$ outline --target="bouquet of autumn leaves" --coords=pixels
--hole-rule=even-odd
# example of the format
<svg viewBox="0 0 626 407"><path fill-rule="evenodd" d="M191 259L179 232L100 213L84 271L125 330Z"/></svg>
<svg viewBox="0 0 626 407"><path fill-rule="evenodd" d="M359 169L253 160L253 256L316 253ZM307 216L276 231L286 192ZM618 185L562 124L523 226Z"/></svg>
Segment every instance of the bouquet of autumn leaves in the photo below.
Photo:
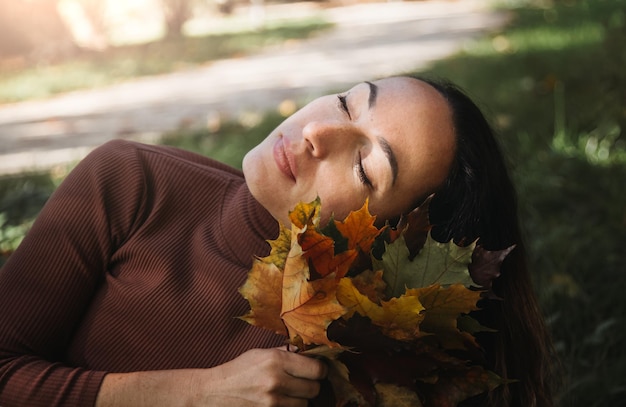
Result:
<svg viewBox="0 0 626 407"><path fill-rule="evenodd" d="M499 275L500 264L513 247L500 251L487 251L473 243L460 247L453 242L440 243L431 238L427 201L400 221L396 228L377 228L366 202L360 210L349 214L344 221L331 220L327 225L320 225L321 203L319 199L307 204L301 203L290 213L291 228L281 225L279 238L270 241L271 251L268 257L256 259L240 292L249 301L251 309L242 319L250 323L286 336L298 352L326 359L329 366L328 380L332 389L319 397L317 403L326 406L425 406L451 407L468 398L493 389L505 381L484 368L483 353L473 334L479 331L489 331L469 315L482 297L489 295L492 280Z"/></svg>

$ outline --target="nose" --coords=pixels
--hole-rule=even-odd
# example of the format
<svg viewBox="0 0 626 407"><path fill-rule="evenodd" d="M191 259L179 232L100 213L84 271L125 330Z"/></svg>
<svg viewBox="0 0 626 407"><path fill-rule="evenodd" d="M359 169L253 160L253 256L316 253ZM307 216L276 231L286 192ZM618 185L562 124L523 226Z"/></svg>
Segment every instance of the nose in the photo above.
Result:
<svg viewBox="0 0 626 407"><path fill-rule="evenodd" d="M338 153L345 150L353 146L360 136L358 130L353 126L349 124L333 121L312 121L305 125L303 129L303 138L307 144L307 147L312 156L319 159L327 157L330 153Z"/></svg>

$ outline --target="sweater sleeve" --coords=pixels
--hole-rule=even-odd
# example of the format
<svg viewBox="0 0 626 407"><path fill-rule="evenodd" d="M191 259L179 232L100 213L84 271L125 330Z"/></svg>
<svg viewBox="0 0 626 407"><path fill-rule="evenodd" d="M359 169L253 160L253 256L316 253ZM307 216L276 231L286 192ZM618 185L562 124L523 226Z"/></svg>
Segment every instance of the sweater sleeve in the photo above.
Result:
<svg viewBox="0 0 626 407"><path fill-rule="evenodd" d="M112 141L95 150L72 171L50 198L22 243L0 271L0 381L0 406L93 406L105 372L88 370L67 365L63 362L74 331L80 322L107 270L110 256L128 237L140 221L143 202L144 179L140 161L135 148L127 142Z"/></svg>

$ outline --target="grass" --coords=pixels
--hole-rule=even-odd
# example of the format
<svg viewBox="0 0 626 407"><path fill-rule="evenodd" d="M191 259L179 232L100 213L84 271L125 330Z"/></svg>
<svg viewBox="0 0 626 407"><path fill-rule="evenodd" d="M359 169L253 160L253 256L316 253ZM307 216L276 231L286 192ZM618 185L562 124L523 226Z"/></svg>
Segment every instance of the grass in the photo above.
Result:
<svg viewBox="0 0 626 407"><path fill-rule="evenodd" d="M626 54L622 46L626 41L626 0L552 0L552 6L511 8L514 18L508 27L467 47L464 53L436 64L422 75L447 77L461 85L482 105L498 129L519 190L522 219L530 250L530 263L544 311L547 316L567 375L565 388L560 393L561 405L605 407L621 405L626 397L626 347L626 304L622 291L626 285L623 248L626 237L626 195L623 190L626 177L626 91ZM11 251L60 177L43 176L16 177L0 182L0 223L4 221L0 242L7 253ZM252 126L236 123L226 124L216 133L203 130L173 132L165 137L166 142L209 155L238 166L243 154L282 119L272 112Z"/></svg>
<svg viewBox="0 0 626 407"><path fill-rule="evenodd" d="M56 176L52 173L30 173L0 178L0 267L4 263L10 254L18 245L48 198L61 181L61 177Z"/></svg>
<svg viewBox="0 0 626 407"><path fill-rule="evenodd" d="M497 127L510 160L520 197L521 214L530 249L532 270L567 376L561 399L563 406L613 406L622 404L626 394L626 353L623 345L626 341L626 305L622 291L626 284L623 249L626 238L626 195L623 190L626 177L626 103L626 71L626 54L623 48L626 38L626 2L602 0L557 1L553 8L516 8L514 21L502 32L481 40L454 58L437 64L424 74L452 78L483 104Z"/></svg>
<svg viewBox="0 0 626 407"><path fill-rule="evenodd" d="M166 145L170 145L197 152L201 154L210 156L220 161L240 169L243 155L263 140L284 118L280 114L272 112L257 118L252 126L243 121L236 121L225 123L216 133L205 129L185 130L173 131L164 135L160 142Z"/></svg>

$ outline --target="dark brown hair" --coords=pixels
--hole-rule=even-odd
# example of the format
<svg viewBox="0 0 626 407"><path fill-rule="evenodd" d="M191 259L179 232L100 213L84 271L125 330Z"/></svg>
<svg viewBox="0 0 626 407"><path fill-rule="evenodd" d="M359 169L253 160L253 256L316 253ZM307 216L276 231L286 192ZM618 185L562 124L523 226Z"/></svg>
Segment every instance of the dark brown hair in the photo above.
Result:
<svg viewBox="0 0 626 407"><path fill-rule="evenodd" d="M509 254L502 265L500 277L495 280L493 290L500 300L485 300L476 316L483 324L495 328L498 332L478 337L486 351L489 367L504 378L516 381L505 386L501 386L488 396L467 401L463 406L520 407L553 407L553 391L555 358L549 334L539 308L527 265L526 252L519 225L516 193L493 130L477 105L458 87L446 81L417 78L433 86L447 101L451 107L457 140L456 156L449 175L443 186L436 194L430 206L431 222L434 226L433 237L440 241L469 242L479 238L479 244L488 250L500 250L515 244L516 248Z"/></svg>

